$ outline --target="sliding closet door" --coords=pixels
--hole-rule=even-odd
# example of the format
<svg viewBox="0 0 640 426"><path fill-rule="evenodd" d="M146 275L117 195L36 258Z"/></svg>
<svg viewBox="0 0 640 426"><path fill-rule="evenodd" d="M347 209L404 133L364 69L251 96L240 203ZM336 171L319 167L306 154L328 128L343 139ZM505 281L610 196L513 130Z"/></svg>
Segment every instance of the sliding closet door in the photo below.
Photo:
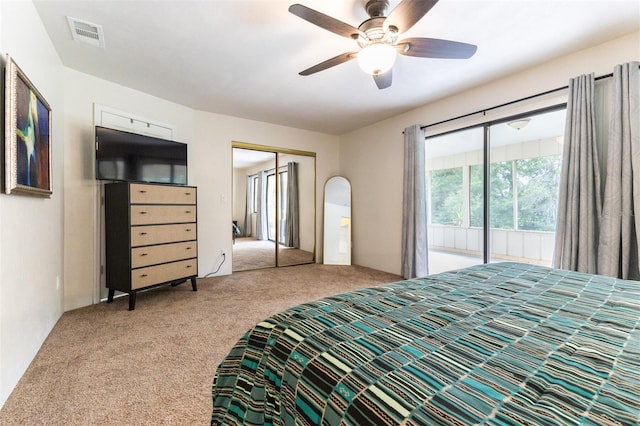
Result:
<svg viewBox="0 0 640 426"><path fill-rule="evenodd" d="M275 183L271 178L276 168L276 154L272 152L237 148L233 148L233 221L230 225L233 240L232 271L240 271L276 267L276 245L272 237L275 230L275 199L270 202L270 198L275 197Z"/></svg>
<svg viewBox="0 0 640 426"><path fill-rule="evenodd" d="M280 181L280 195L279 199L281 208L279 240L278 265L285 266L315 262L315 202L316 198L315 185L315 157L286 153L282 153L277 155L282 177Z"/></svg>
<svg viewBox="0 0 640 426"><path fill-rule="evenodd" d="M232 271L240 271L281 266L288 266L315 262L316 176L315 153L234 142L233 147L233 262Z"/></svg>
<svg viewBox="0 0 640 426"><path fill-rule="evenodd" d="M428 212L429 271L433 273L480 264L484 262L484 221L483 186L484 164L484 132L482 128L473 128L426 139L426 161Z"/></svg>

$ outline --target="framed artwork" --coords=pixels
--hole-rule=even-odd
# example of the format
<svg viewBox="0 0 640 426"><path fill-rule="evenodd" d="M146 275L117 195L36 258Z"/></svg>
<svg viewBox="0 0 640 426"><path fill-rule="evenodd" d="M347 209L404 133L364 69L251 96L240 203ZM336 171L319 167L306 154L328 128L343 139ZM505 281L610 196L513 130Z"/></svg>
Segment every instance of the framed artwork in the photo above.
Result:
<svg viewBox="0 0 640 426"><path fill-rule="evenodd" d="M52 114L50 106L44 98L14 61L7 54L5 72L5 135L4 139L5 165L4 169L5 179L5 193L10 194L23 194L44 197L50 197L52 193L51 155L51 134Z"/></svg>

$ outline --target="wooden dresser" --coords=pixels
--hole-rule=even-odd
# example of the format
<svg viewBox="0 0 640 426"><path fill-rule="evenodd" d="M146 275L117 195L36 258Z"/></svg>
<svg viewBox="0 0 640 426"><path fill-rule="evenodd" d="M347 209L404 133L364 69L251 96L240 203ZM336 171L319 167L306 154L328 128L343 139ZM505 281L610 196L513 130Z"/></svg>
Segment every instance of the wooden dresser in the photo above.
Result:
<svg viewBox="0 0 640 426"><path fill-rule="evenodd" d="M112 303L115 289L129 294L129 310L135 309L136 295L138 291L166 284L177 285L191 279L192 291L197 291L196 279L197 275L197 188L190 186L132 183L106 183L105 190L106 286L109 290L108 301Z"/></svg>

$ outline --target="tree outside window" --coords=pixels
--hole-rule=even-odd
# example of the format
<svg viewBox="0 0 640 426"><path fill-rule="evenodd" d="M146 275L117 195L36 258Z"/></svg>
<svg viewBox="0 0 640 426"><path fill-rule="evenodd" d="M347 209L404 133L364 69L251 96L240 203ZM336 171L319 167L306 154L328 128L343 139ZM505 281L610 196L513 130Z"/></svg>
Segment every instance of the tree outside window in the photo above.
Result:
<svg viewBox="0 0 640 426"><path fill-rule="evenodd" d="M555 232L558 207L558 196L560 179L561 155L550 156L516 160L517 174L518 208L518 229L523 230Z"/></svg>
<svg viewBox="0 0 640 426"><path fill-rule="evenodd" d="M431 173L431 182L430 186L431 198L431 223L435 224L446 225L461 226L463 218L463 200L462 196L463 184L463 180L462 167L448 169L434 170Z"/></svg>
<svg viewBox="0 0 640 426"><path fill-rule="evenodd" d="M490 171L490 227L494 229L514 229L514 202L517 202L517 230L554 232L556 226L561 160L561 155L555 155L511 161L492 163ZM483 170L481 165L470 166L470 223L472 227L483 227ZM513 166L515 162L516 173L514 178ZM514 193L514 181L518 190Z"/></svg>
<svg viewBox="0 0 640 426"><path fill-rule="evenodd" d="M492 163L490 167L490 227L496 229L514 229L514 224L513 205L514 201L513 184L513 165L511 161ZM483 227L483 165L475 165L470 167L470 224L474 227Z"/></svg>

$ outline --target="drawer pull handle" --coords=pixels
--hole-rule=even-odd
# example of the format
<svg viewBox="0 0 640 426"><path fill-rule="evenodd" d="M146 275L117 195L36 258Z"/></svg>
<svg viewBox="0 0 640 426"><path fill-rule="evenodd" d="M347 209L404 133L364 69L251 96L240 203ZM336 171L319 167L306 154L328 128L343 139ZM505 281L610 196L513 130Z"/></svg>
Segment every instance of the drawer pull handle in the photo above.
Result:
<svg viewBox="0 0 640 426"><path fill-rule="evenodd" d="M147 232L141 232L138 234L142 236L147 235Z"/></svg>
<svg viewBox="0 0 640 426"><path fill-rule="evenodd" d="M187 265L186 268L188 269L192 267L191 265Z"/></svg>
<svg viewBox="0 0 640 426"><path fill-rule="evenodd" d="M147 212L145 211L140 211L140 214L145 215L143 214L147 214Z"/></svg>
<svg viewBox="0 0 640 426"><path fill-rule="evenodd" d="M141 274L140 277L143 278L149 276L146 274Z"/></svg>
<svg viewBox="0 0 640 426"><path fill-rule="evenodd" d="M191 195L191 192L185 192L185 195Z"/></svg>
<svg viewBox="0 0 640 426"><path fill-rule="evenodd" d="M191 210L186 210L185 212L186 214L190 214L191 212Z"/></svg>
<svg viewBox="0 0 640 426"><path fill-rule="evenodd" d="M149 255L146 253L141 253L140 256L143 257Z"/></svg>
<svg viewBox="0 0 640 426"><path fill-rule="evenodd" d="M186 247L186 250L190 250L193 248L191 247Z"/></svg>
<svg viewBox="0 0 640 426"><path fill-rule="evenodd" d="M184 231L189 232L192 230L189 228L188 228Z"/></svg>
<svg viewBox="0 0 640 426"><path fill-rule="evenodd" d="M143 193L147 193L147 191L145 190L139 190L139 192L145 194Z"/></svg>

